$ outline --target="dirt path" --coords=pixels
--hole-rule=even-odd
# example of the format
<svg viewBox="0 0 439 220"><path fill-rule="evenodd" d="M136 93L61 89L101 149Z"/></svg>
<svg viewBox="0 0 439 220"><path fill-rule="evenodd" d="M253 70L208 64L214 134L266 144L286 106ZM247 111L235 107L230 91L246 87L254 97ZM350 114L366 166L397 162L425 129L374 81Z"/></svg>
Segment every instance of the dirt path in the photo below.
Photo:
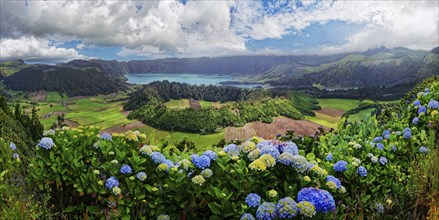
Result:
<svg viewBox="0 0 439 220"><path fill-rule="evenodd" d="M75 128L79 126L80 125L76 122L68 119L65 119L64 121L65 125L66 123L68 127Z"/></svg>
<svg viewBox="0 0 439 220"><path fill-rule="evenodd" d="M111 134L112 133L124 133L129 130L134 130L139 129L145 126L142 122L138 121L131 123L124 126L125 125L117 125L106 129L100 132L102 133L107 132Z"/></svg>
<svg viewBox="0 0 439 220"><path fill-rule="evenodd" d="M47 96L47 92L45 91L38 91L40 92L32 93L32 97L31 100L34 101L46 101Z"/></svg>
<svg viewBox="0 0 439 220"><path fill-rule="evenodd" d="M195 109L201 109L201 105L199 101L200 100L190 100L190 108Z"/></svg>
<svg viewBox="0 0 439 220"><path fill-rule="evenodd" d="M340 109L332 108L323 108L319 110L314 111L322 114L328 115L332 117L341 117L346 111Z"/></svg>
<svg viewBox="0 0 439 220"><path fill-rule="evenodd" d="M314 135L317 131L320 125L316 123L306 120L293 120L285 117L275 118L274 123L268 124L261 122L253 122L251 123L257 135L264 138L268 139L273 137L278 134L286 134L287 130L291 129L295 131L295 134L300 135Z"/></svg>

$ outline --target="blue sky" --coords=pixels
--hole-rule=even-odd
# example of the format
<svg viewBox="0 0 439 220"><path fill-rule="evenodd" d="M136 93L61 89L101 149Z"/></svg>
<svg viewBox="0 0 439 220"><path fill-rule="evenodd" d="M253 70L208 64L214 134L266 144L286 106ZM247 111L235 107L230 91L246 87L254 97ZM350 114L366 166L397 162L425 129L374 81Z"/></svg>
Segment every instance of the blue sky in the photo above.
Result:
<svg viewBox="0 0 439 220"><path fill-rule="evenodd" d="M276 55L295 54L324 54L361 51L380 46L392 47L403 46L408 48L429 50L438 45L439 6L437 1L334 1L309 0L275 1L128 1L28 1L2 1L0 9L0 42L0 60L23 59L30 62L64 62L74 59L90 59L94 58L110 60L154 59L172 57L184 57L250 55L272 54Z"/></svg>

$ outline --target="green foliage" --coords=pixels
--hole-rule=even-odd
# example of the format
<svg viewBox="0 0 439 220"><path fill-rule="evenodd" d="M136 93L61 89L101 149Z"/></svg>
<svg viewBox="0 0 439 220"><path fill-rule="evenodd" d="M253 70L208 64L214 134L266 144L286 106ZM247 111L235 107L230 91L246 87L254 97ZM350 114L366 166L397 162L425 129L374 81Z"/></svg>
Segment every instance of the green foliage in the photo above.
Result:
<svg viewBox="0 0 439 220"><path fill-rule="evenodd" d="M6 86L14 90L29 91L35 92L43 90L48 91L55 91L66 94L71 97L76 96L84 96L102 94L110 94L125 89L125 86L119 82L112 80L102 72L94 68L81 69L65 67L42 65L32 66L21 70L13 75L3 79Z"/></svg>

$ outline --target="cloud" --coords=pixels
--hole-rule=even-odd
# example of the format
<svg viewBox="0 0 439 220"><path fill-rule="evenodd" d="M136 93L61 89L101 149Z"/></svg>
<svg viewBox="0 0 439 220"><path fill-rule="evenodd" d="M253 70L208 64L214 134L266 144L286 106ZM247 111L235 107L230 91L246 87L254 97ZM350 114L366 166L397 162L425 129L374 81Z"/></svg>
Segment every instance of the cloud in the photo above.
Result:
<svg viewBox="0 0 439 220"><path fill-rule="evenodd" d="M0 55L1 60L6 60L23 59L27 61L43 62L50 61L50 62L57 61L66 61L85 57L79 54L75 49L61 48L49 44L48 40L36 38L32 36L30 37L26 36L22 36L21 38L15 39L8 38L0 40L0 45L1 51Z"/></svg>
<svg viewBox="0 0 439 220"><path fill-rule="evenodd" d="M365 25L364 29L346 38L344 45L325 45L314 53L363 50L380 45L389 47L404 46L416 49L430 49L438 44L439 6L437 1L333 1L314 0L294 1L189 1L184 4L178 1L29 1L28 6L21 1L6 1L1 3L0 13L1 35L2 39L19 40L25 37L46 43L43 39L52 39L58 42L78 40L82 43L76 48L80 50L86 47L100 47L109 46L121 48L120 56L133 56L149 58L174 56L183 57L232 55L243 54L259 54L263 51L270 51L271 45L259 51L252 51L245 44L251 40L280 39L290 36L294 33L301 33L313 24L324 24L334 20ZM15 57L25 52L17 50ZM22 47L13 47L25 49L28 42ZM64 50L74 53L79 51ZM293 53L298 51L283 51Z"/></svg>

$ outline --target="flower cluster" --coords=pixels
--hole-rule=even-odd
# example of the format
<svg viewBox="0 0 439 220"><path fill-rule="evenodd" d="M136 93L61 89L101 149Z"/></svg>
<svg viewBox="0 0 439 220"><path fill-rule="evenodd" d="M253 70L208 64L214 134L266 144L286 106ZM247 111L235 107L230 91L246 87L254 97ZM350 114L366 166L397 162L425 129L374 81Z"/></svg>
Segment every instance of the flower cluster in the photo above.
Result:
<svg viewBox="0 0 439 220"><path fill-rule="evenodd" d="M124 164L126 165L124 165L120 168L120 172L123 174L131 174L132 172L132 168L128 165Z"/></svg>
<svg viewBox="0 0 439 220"><path fill-rule="evenodd" d="M297 204L292 198L288 197L282 199L280 199L277 204L276 206L278 218L285 218L287 219L296 216L298 211Z"/></svg>
<svg viewBox="0 0 439 220"><path fill-rule="evenodd" d="M150 154L152 161L153 159L154 163L161 164L161 163L165 163L166 159L166 158L162 153L158 152L153 152Z"/></svg>
<svg viewBox="0 0 439 220"><path fill-rule="evenodd" d="M118 187L119 186L119 182L117 178L113 176L112 176L106 180L105 185L107 188L107 189L111 190L115 187Z"/></svg>
<svg viewBox="0 0 439 220"><path fill-rule="evenodd" d="M365 177L367 176L367 172L366 168L362 167L364 166L360 166L357 168L357 172L360 176Z"/></svg>
<svg viewBox="0 0 439 220"><path fill-rule="evenodd" d="M102 140L106 140L111 141L112 140L112 136L108 133L106 132L102 134L101 133L100 137Z"/></svg>
<svg viewBox="0 0 439 220"><path fill-rule="evenodd" d="M332 195L327 191L325 190L310 187L308 188L304 188L300 190L297 197L297 201L299 202L303 201L307 201L311 203L315 206L317 212L326 213L335 210L335 202Z"/></svg>
<svg viewBox="0 0 439 220"><path fill-rule="evenodd" d="M276 204L269 202L263 202L258 208L256 212L256 215L257 219L268 220L275 219L276 217Z"/></svg>
<svg viewBox="0 0 439 220"><path fill-rule="evenodd" d="M47 150L48 150L55 146L54 142L53 142L52 138L48 137L43 137L40 141L37 146L41 148L43 148Z"/></svg>
<svg viewBox="0 0 439 220"><path fill-rule="evenodd" d="M261 197L257 194L255 193L252 193L248 194L245 200L245 201L249 206L250 207L257 207L259 206L261 201Z"/></svg>
<svg viewBox="0 0 439 220"><path fill-rule="evenodd" d="M144 181L147 177L146 173L144 172L139 172L138 174L137 172L136 178L142 181Z"/></svg>
<svg viewBox="0 0 439 220"><path fill-rule="evenodd" d="M210 166L211 159L207 156L204 155L200 156L196 155L198 154L194 154L192 155L191 156L191 160L195 167L202 169L204 169Z"/></svg>
<svg viewBox="0 0 439 220"><path fill-rule="evenodd" d="M341 181L337 178L331 175L327 175L329 176L326 176L326 182L334 182L338 190L342 185L341 184Z"/></svg>
<svg viewBox="0 0 439 220"><path fill-rule="evenodd" d="M346 168L348 167L346 167L348 163L346 161L342 160L338 161L338 162L334 164L334 170L338 172L343 172L348 169Z"/></svg>

